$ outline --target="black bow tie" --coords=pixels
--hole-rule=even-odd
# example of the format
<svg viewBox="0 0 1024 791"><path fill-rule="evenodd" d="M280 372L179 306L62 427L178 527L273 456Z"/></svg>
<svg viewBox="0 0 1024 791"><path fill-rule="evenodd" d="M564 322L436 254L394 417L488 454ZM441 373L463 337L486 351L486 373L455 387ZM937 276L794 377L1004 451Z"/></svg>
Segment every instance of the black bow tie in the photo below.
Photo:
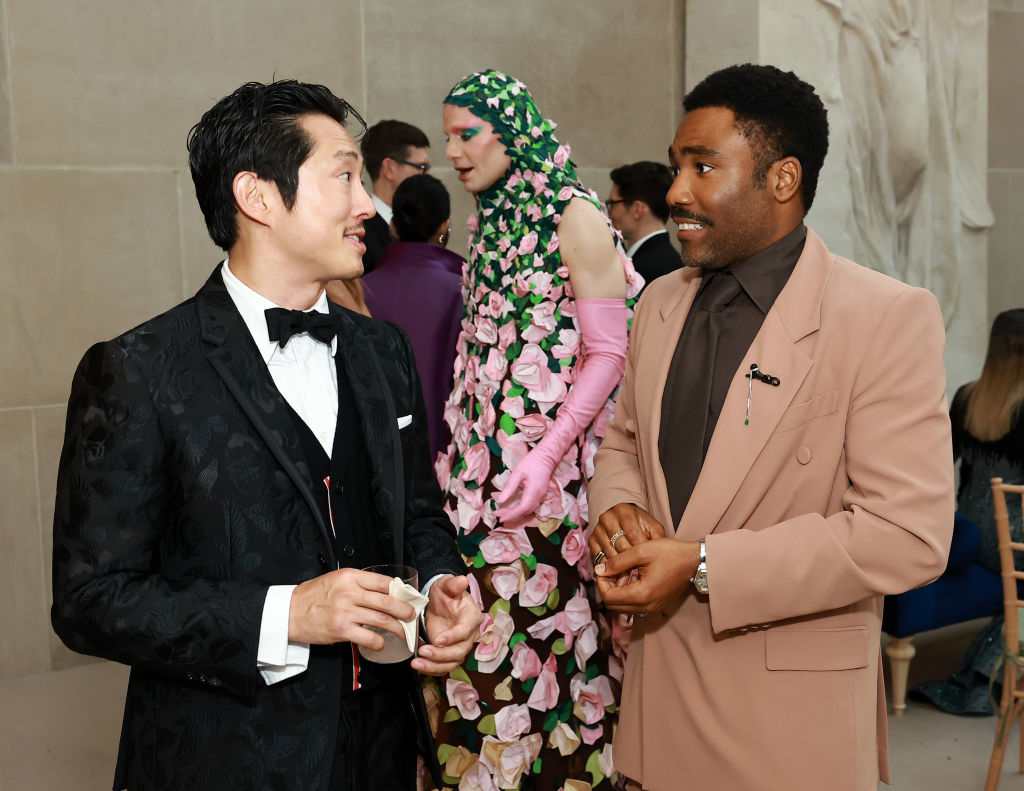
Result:
<svg viewBox="0 0 1024 791"><path fill-rule="evenodd" d="M302 333L306 333L325 344L330 344L339 332L341 319L332 315L313 311L307 312L274 307L265 310L269 339L277 342L282 349L292 337Z"/></svg>

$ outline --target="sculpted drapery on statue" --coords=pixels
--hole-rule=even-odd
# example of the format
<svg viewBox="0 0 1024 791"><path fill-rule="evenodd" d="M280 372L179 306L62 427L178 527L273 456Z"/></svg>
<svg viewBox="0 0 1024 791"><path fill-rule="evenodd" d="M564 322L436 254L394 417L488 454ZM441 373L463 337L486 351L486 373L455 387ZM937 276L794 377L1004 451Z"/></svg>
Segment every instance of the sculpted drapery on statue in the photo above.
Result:
<svg viewBox="0 0 1024 791"><path fill-rule="evenodd" d="M964 246L965 234L992 226L994 219L986 197L985 157L977 154L978 142L969 130L976 116L986 113L986 73L976 63L986 55L971 43L986 41L987 7L985 0L818 0L835 14L838 22L838 83L849 126L846 164L851 194L850 232L855 260L906 282L928 288L939 300L948 327L957 309L960 283L972 281Z"/></svg>

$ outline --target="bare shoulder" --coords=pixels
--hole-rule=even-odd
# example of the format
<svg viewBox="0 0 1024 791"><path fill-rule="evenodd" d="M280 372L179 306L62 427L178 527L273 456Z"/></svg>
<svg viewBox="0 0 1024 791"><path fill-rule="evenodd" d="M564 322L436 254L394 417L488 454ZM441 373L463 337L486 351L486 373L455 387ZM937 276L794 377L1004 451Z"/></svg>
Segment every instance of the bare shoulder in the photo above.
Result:
<svg viewBox="0 0 1024 791"><path fill-rule="evenodd" d="M577 243L582 244L598 240L604 242L613 247L612 235L608 222L594 204L579 196L572 198L565 207L558 225L558 234L562 245Z"/></svg>

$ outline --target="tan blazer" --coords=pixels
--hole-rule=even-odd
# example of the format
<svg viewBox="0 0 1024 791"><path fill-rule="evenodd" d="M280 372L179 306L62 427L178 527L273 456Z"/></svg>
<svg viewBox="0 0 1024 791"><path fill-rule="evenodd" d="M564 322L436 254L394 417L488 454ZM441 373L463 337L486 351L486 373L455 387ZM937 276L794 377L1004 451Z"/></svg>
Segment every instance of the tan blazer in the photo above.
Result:
<svg viewBox="0 0 1024 791"><path fill-rule="evenodd" d="M873 791L888 774L886 714L880 659L881 597L927 583L943 572L949 548L954 510L953 467L943 359L944 328L937 302L929 291L911 287L833 255L813 231L808 231L805 250L733 379L695 489L674 535L683 540L706 539L710 597L689 592L675 612L635 621L614 748L615 767L654 791ZM671 533L668 493L658 454L662 392L678 337L700 281L700 270L684 269L658 279L647 288L635 315L623 387L587 492L593 518L617 503L629 501L649 510ZM778 388L754 381L749 425L745 425L750 363L781 380Z"/></svg>

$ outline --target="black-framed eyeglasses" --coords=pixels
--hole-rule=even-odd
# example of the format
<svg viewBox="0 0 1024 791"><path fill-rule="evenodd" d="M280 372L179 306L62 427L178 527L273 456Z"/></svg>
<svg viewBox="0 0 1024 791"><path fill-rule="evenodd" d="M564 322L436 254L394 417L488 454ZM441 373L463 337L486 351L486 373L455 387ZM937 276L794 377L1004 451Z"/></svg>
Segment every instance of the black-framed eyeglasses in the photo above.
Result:
<svg viewBox="0 0 1024 791"><path fill-rule="evenodd" d="M419 163L401 159L391 158L396 163L410 166L419 169L422 174L426 174L430 171L431 165L428 163Z"/></svg>
<svg viewBox="0 0 1024 791"><path fill-rule="evenodd" d="M611 211L613 206L620 203L628 203L629 201L622 199L611 199L609 198L604 201L607 210Z"/></svg>

